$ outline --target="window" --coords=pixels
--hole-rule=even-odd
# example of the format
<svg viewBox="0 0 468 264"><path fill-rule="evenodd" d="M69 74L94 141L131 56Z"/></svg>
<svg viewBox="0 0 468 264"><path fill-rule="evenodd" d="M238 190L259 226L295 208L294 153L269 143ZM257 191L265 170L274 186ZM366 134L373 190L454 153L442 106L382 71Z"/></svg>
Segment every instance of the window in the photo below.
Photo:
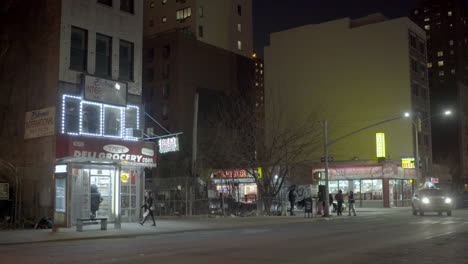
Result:
<svg viewBox="0 0 468 264"><path fill-rule="evenodd" d="M425 22L429 22L430 20L430 18L425 18L424 20Z"/></svg>
<svg viewBox="0 0 468 264"><path fill-rule="evenodd" d="M167 0L162 0L162 3L163 5L167 3Z"/></svg>
<svg viewBox="0 0 468 264"><path fill-rule="evenodd" d="M238 32L242 32L242 26L239 22L237 25L237 30Z"/></svg>
<svg viewBox="0 0 468 264"><path fill-rule="evenodd" d="M121 107L116 107L107 105L105 106L104 107L104 135L109 136L123 137L122 136L122 125L121 123L122 111Z"/></svg>
<svg viewBox="0 0 468 264"><path fill-rule="evenodd" d="M71 27L71 39L70 62L70 69L78 71L86 71L87 67L87 31L76 27Z"/></svg>
<svg viewBox="0 0 468 264"><path fill-rule="evenodd" d="M378 179L376 180L362 180L362 190L363 200L381 200L383 199L383 195L382 180Z"/></svg>
<svg viewBox="0 0 468 264"><path fill-rule="evenodd" d="M444 76L445 75L444 71L439 71L439 76Z"/></svg>
<svg viewBox="0 0 468 264"><path fill-rule="evenodd" d="M198 33L199 37L203 37L204 33L203 35L204 31L203 33L203 27L204 26L200 25L198 27Z"/></svg>
<svg viewBox="0 0 468 264"><path fill-rule="evenodd" d="M95 135L101 135L102 133L100 129L101 117L102 106L103 105L94 103L82 102L82 119L80 120L81 124L81 129L80 133Z"/></svg>
<svg viewBox="0 0 468 264"><path fill-rule="evenodd" d="M189 7L187 8L181 9L176 11L176 20L182 20L187 18L191 16L191 8Z"/></svg>
<svg viewBox="0 0 468 264"><path fill-rule="evenodd" d="M154 8L155 6L155 5L154 1L151 1L150 4L150 8Z"/></svg>
<svg viewBox="0 0 468 264"><path fill-rule="evenodd" d="M430 30L430 25L426 25L423 27L427 30Z"/></svg>
<svg viewBox="0 0 468 264"><path fill-rule="evenodd" d="M145 80L149 82L152 82L154 79L154 73L153 69L146 69L145 72Z"/></svg>
<svg viewBox="0 0 468 264"><path fill-rule="evenodd" d="M166 23L167 22L167 18L165 15L164 17L162 17L161 21L163 22L161 23Z"/></svg>
<svg viewBox="0 0 468 264"><path fill-rule="evenodd" d="M421 41L417 42L419 43L419 49L420 53L425 54L426 52L426 46L425 42Z"/></svg>
<svg viewBox="0 0 468 264"><path fill-rule="evenodd" d="M169 111L169 107L166 103L165 105L164 103L162 111L162 116L163 120L167 120L168 119Z"/></svg>
<svg viewBox="0 0 468 264"><path fill-rule="evenodd" d="M421 90L421 95L424 100L427 100L427 89L423 88Z"/></svg>
<svg viewBox="0 0 468 264"><path fill-rule="evenodd" d="M418 72L418 64L416 60L412 58L411 59L411 64L410 66L412 71L417 72Z"/></svg>
<svg viewBox="0 0 468 264"><path fill-rule="evenodd" d="M431 62L430 62L428 63L427 64L427 68L432 68L432 66L433 66Z"/></svg>
<svg viewBox="0 0 468 264"><path fill-rule="evenodd" d="M417 15L419 14L419 10L415 9L417 10L414 10L414 14Z"/></svg>
<svg viewBox="0 0 468 264"><path fill-rule="evenodd" d="M171 50L170 45L165 45L163 49L163 58L165 58L166 59L170 57Z"/></svg>
<svg viewBox="0 0 468 264"><path fill-rule="evenodd" d="M139 124L138 109L137 107L129 106L125 109L125 126L126 130L128 128L139 129Z"/></svg>
<svg viewBox="0 0 468 264"><path fill-rule="evenodd" d="M120 10L123 11L133 14L134 12L134 0L120 0Z"/></svg>
<svg viewBox="0 0 468 264"><path fill-rule="evenodd" d="M119 61L119 78L123 80L127 80L129 81L133 80L134 57L134 45L133 43L122 40L120 40Z"/></svg>
<svg viewBox="0 0 468 264"><path fill-rule="evenodd" d="M239 39L237 42L237 48L238 50L242 50L242 43Z"/></svg>
<svg viewBox="0 0 468 264"><path fill-rule="evenodd" d="M448 11L448 16L452 16L453 14L453 12L452 11Z"/></svg>
<svg viewBox="0 0 468 264"><path fill-rule="evenodd" d="M112 6L112 0L97 0L98 3L110 6Z"/></svg>
<svg viewBox="0 0 468 264"><path fill-rule="evenodd" d="M163 98L167 99L168 97L169 99L170 91L170 85L171 84L167 83L165 84L164 84L162 88L162 92Z"/></svg>
<svg viewBox="0 0 468 264"><path fill-rule="evenodd" d="M241 5L237 5L237 12L240 17L242 14L242 9Z"/></svg>
<svg viewBox="0 0 468 264"><path fill-rule="evenodd" d="M444 66L444 61L438 61L438 66L440 67Z"/></svg>
<svg viewBox="0 0 468 264"><path fill-rule="evenodd" d="M455 69L451 69L451 73L454 74L456 73Z"/></svg>
<svg viewBox="0 0 468 264"><path fill-rule="evenodd" d="M437 54L438 57L442 57L444 55L443 51L438 51Z"/></svg>
<svg viewBox="0 0 468 264"><path fill-rule="evenodd" d="M95 74L97 75L104 76L106 77L111 75L111 53L112 41L111 37L106 36L101 34L96 34L96 65Z"/></svg>
<svg viewBox="0 0 468 264"><path fill-rule="evenodd" d="M410 34L409 38L410 40L410 46L414 48L417 48L417 42L416 37Z"/></svg>
<svg viewBox="0 0 468 264"><path fill-rule="evenodd" d="M71 97L65 97L64 102L64 106L63 110L65 113L64 115L65 121L62 127L62 133L65 133L65 131L68 133L74 133L78 134L79 132L79 118L80 104L81 100L77 98Z"/></svg>
<svg viewBox="0 0 468 264"><path fill-rule="evenodd" d="M454 55L454 50L451 50L450 53L452 55Z"/></svg>
<svg viewBox="0 0 468 264"><path fill-rule="evenodd" d="M199 8L199 16L200 18L204 17L204 9L201 5Z"/></svg>
<svg viewBox="0 0 468 264"><path fill-rule="evenodd" d="M154 59L154 48L148 48L150 49L146 49L145 56L147 61L153 61Z"/></svg>
<svg viewBox="0 0 468 264"><path fill-rule="evenodd" d="M162 72L162 75L164 79L168 79L170 74L170 64L165 64Z"/></svg>

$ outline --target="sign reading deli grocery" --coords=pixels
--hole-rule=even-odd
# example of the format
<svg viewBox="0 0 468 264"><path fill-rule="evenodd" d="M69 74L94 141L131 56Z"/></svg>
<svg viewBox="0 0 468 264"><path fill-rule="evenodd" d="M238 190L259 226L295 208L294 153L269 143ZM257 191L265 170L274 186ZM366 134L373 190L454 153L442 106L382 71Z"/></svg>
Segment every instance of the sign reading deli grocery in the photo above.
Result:
<svg viewBox="0 0 468 264"><path fill-rule="evenodd" d="M121 161L122 165L126 165L150 167L156 167L155 144L150 142L128 141L108 139L98 138L91 138L79 136L72 136L60 134L61 135L57 135L56 150L56 158L75 158L86 161L93 160L97 161L102 160L114 160Z"/></svg>

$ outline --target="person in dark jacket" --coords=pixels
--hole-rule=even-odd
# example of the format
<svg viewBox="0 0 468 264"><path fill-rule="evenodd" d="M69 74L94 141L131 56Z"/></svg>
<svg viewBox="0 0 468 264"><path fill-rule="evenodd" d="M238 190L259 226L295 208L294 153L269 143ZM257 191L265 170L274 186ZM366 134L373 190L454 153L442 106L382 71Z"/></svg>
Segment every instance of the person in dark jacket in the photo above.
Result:
<svg viewBox="0 0 468 264"><path fill-rule="evenodd" d="M335 195L335 198L337 202L337 214L338 216L342 215L342 211L343 201L344 203L342 191L343 190L339 190L338 194Z"/></svg>
<svg viewBox="0 0 468 264"><path fill-rule="evenodd" d="M356 216L355 205L355 200L353 191L350 191L349 193L348 200L348 204L349 208L348 212L348 216L351 216L351 211L353 211L354 216Z"/></svg>
<svg viewBox="0 0 468 264"><path fill-rule="evenodd" d="M96 217L96 213L99 209L100 204L103 200L98 190L98 188L94 183L92 186L91 184L90 195L91 195L90 200L90 204L91 214L90 218L93 219Z"/></svg>
<svg viewBox="0 0 468 264"><path fill-rule="evenodd" d="M148 217L149 216L151 216L153 222L152 226L156 226L156 224L152 210L153 210L153 203L152 192L148 190L145 196L145 200L143 205L142 208L144 208L145 212L144 213L144 218L140 223L142 226Z"/></svg>
<svg viewBox="0 0 468 264"><path fill-rule="evenodd" d="M290 211L290 215L292 216L294 215L293 208L294 210L294 206L296 199L296 195L295 188L294 188L290 190L289 195L290 209L291 207Z"/></svg>
<svg viewBox="0 0 468 264"><path fill-rule="evenodd" d="M333 202L333 196L330 192L329 195L329 210L333 210L330 208L332 208L336 211L335 203L334 205Z"/></svg>

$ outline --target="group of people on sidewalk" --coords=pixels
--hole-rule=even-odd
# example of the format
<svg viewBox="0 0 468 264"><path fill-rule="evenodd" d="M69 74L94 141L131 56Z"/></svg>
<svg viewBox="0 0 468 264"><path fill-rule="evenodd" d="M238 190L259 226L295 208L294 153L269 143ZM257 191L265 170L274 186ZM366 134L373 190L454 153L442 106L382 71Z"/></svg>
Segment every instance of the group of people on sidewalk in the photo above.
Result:
<svg viewBox="0 0 468 264"><path fill-rule="evenodd" d="M332 194L329 194L329 204L335 206L336 206L337 217L338 216L342 215L342 211L343 207L344 199L342 190L338 190L340 191L335 195L335 200L337 201L337 205L333 204L333 198ZM355 217L356 216L355 205L355 200L353 191L350 191L348 195L348 216L351 216L351 211Z"/></svg>

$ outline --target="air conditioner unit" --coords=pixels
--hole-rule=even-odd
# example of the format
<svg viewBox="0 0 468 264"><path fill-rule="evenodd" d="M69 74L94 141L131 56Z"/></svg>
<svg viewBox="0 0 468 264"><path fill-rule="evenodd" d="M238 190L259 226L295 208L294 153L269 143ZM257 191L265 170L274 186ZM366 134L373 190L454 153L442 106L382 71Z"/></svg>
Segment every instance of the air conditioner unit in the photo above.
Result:
<svg viewBox="0 0 468 264"><path fill-rule="evenodd" d="M138 129L130 128L126 128L126 137L142 138L143 137L143 133L142 130Z"/></svg>

